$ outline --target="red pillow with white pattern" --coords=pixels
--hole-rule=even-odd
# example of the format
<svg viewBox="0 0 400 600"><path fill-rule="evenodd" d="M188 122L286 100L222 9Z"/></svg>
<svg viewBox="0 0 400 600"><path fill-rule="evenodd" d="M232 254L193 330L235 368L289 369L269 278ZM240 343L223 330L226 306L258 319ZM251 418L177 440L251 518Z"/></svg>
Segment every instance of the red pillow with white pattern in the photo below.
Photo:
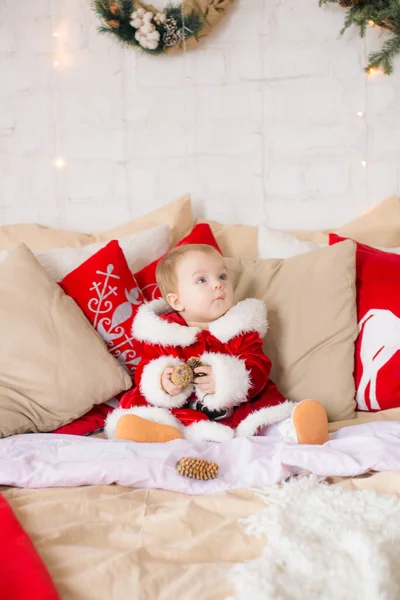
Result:
<svg viewBox="0 0 400 600"><path fill-rule="evenodd" d="M158 264L164 255L134 274L136 280L146 301L156 299L161 297L160 291L156 282L156 270ZM174 247L181 246L187 244L203 244L212 246L222 254L217 242L212 232L211 227L207 224L197 224L188 235L177 243Z"/></svg>
<svg viewBox="0 0 400 600"><path fill-rule="evenodd" d="M59 284L67 295L71 296L106 343L111 354L115 356L132 376L142 357L137 353L138 343L133 338L131 332L133 320L139 307L143 302L143 297L118 242L113 240L95 254L66 276Z"/></svg>
<svg viewBox="0 0 400 600"><path fill-rule="evenodd" d="M359 334L355 346L355 377L357 408L362 411L374 411L400 407L400 256L357 243L356 262L357 307ZM330 245L347 239L334 234L330 234Z"/></svg>

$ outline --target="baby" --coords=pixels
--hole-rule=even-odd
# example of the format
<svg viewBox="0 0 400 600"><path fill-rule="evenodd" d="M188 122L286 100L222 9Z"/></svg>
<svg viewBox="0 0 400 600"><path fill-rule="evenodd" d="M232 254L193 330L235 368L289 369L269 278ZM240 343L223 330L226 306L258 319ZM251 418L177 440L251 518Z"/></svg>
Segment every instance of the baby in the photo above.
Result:
<svg viewBox="0 0 400 600"><path fill-rule="evenodd" d="M234 293L224 259L213 247L205 245L184 245L171 250L158 265L157 282L163 298L141 306L134 321L132 334L143 345L141 349L142 360L137 368L135 378L137 386L122 397L119 407L107 418L106 429L107 436L139 442L164 442L179 438L220 442L237 437L251 436L268 427L286 439L303 444L322 444L328 440L327 416L323 406L314 400L305 400L299 403L294 403L284 398L270 379L271 361L263 352L262 340L267 330L266 308L262 301L249 298L234 305ZM193 357L198 358L203 365L194 369L195 380L184 388L173 383L171 376L174 368Z"/></svg>

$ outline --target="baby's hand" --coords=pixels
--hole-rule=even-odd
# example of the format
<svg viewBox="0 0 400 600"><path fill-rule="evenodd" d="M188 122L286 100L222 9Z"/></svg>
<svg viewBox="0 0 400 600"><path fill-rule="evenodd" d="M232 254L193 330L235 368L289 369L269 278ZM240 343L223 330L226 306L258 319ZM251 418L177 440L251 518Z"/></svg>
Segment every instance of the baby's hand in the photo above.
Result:
<svg viewBox="0 0 400 600"><path fill-rule="evenodd" d="M200 374L204 373L205 375L201 377L195 378L196 385L200 391L204 394L214 394L216 386L214 378L212 372L212 367L208 366L195 367L194 371L196 374Z"/></svg>
<svg viewBox="0 0 400 600"><path fill-rule="evenodd" d="M182 386L175 385L171 380L171 375L174 369L171 367L167 367L163 372L161 378L161 385L164 391L171 396L175 396L181 393L182 389Z"/></svg>

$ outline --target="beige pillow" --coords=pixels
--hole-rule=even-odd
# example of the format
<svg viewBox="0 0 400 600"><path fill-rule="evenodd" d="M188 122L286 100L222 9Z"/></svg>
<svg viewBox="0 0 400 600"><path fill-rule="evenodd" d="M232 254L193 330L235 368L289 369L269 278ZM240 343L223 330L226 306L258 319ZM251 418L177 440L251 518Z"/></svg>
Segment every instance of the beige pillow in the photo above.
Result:
<svg viewBox="0 0 400 600"><path fill-rule="evenodd" d="M187 234L193 226L193 220L190 195L186 194L174 201L142 217L137 218L110 230L96 233L79 233L45 227L37 224L21 224L0 226L0 250L11 249L22 243L26 244L29 248L35 251L43 251L56 248L68 247L82 247L92 243L108 241L126 236L167 223L170 227L170 245L174 244Z"/></svg>
<svg viewBox="0 0 400 600"><path fill-rule="evenodd" d="M347 241L336 245L284 260L274 259L257 261L234 259L227 259L238 301L248 297L255 297L265 300L268 312L269 329L265 339L264 348L267 355L271 358L273 367L271 375L281 392L288 398L295 401L311 398L321 401L324 405L331 421L353 418L355 409L355 389L353 376L354 356L354 342L357 336L355 276L355 243Z"/></svg>
<svg viewBox="0 0 400 600"><path fill-rule="evenodd" d="M329 232L333 232L344 237L348 237L362 243L373 246L388 248L400 246L400 199L396 196L392 196L361 216L340 228L336 229L317 231L298 231L292 232L297 238L306 241L310 241L319 244L325 244L329 242L328 236Z"/></svg>
<svg viewBox="0 0 400 600"><path fill-rule="evenodd" d="M28 248L21 244L0 266L0 333L2 341L0 347L0 437L27 432L50 431L79 417L97 404L103 403L121 391L128 389L131 385L130 377L109 353L105 345L73 300L64 294L60 287L51 281Z"/></svg>
<svg viewBox="0 0 400 600"><path fill-rule="evenodd" d="M236 257L250 259L258 259L258 227L254 226L236 225L226 225L213 221L198 220L197 223L208 223L211 228L219 246L224 256L229 257Z"/></svg>

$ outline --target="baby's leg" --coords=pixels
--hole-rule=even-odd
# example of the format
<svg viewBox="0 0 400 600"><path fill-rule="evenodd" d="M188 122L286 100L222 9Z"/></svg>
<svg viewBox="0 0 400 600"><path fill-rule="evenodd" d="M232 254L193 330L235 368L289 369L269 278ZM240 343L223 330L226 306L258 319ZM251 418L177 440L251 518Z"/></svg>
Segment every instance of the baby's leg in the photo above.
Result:
<svg viewBox="0 0 400 600"><path fill-rule="evenodd" d="M179 429L168 425L158 423L145 419L134 414L127 414L120 417L117 422L115 432L115 438L144 443L163 443L177 439L184 438Z"/></svg>
<svg viewBox="0 0 400 600"><path fill-rule="evenodd" d="M291 441L295 441L300 444L310 444L319 445L323 444L329 440L328 423L328 419L325 409L322 404L314 400L304 400L296 405L290 418L281 422L278 429L280 434L285 438Z"/></svg>

